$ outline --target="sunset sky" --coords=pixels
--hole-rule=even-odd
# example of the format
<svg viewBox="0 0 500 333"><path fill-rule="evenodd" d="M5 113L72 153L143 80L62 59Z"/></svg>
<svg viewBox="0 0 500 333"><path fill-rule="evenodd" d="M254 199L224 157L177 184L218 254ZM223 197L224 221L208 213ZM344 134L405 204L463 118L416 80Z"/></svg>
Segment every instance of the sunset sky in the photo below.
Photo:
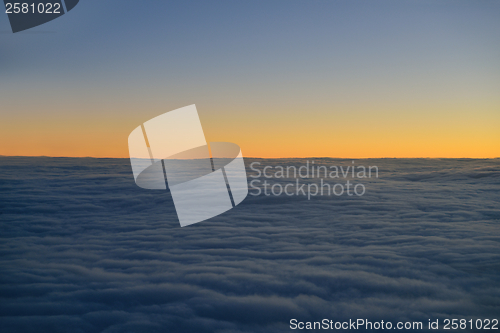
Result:
<svg viewBox="0 0 500 333"><path fill-rule="evenodd" d="M12 34L6 14L0 14L0 155L128 157L127 138L131 131L142 123L162 113L196 103L207 141L227 141L239 144L245 157L458 157L487 158L500 157L500 1L494 1L281 1L107 1L85 0L66 15L34 29Z"/></svg>

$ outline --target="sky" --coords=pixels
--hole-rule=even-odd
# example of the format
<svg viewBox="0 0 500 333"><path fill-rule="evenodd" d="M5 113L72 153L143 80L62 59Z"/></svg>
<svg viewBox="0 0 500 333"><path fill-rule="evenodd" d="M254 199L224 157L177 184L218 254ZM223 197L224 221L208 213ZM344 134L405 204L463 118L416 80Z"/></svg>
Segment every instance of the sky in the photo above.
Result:
<svg viewBox="0 0 500 333"><path fill-rule="evenodd" d="M49 156L128 157L127 137L134 128L157 115L196 103L207 141L225 141L239 144L244 156L265 157L454 157L491 158L500 156L500 2L496 1L130 1L108 1L86 0L62 17L28 31L12 34L6 14L0 15L0 155Z"/></svg>

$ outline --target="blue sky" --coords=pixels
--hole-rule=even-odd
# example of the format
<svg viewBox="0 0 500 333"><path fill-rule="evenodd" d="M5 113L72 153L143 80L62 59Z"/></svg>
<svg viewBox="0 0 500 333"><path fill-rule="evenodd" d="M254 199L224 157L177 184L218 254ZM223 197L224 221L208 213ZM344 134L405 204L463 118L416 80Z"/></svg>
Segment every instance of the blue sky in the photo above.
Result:
<svg viewBox="0 0 500 333"><path fill-rule="evenodd" d="M107 151L120 151L117 156L126 157L126 146L117 143L139 123L163 112L195 103L211 138L222 139L218 133L227 133L227 141L238 142L254 156L276 156L279 147L288 146L287 156L304 156L305 152L289 133L304 131L303 141L312 136L310 145L332 139L315 134L335 128L347 141L355 139L343 127L358 127L360 142L348 147L352 155L366 156L361 143L375 139L375 157L402 156L401 149L376 149L390 142L404 141L408 150L418 157L438 156L475 157L493 157L500 140L495 129L500 125L498 88L500 83L500 3L495 1L128 1L81 1L74 10L58 19L28 31L11 34L6 15L0 15L0 75L4 78L0 95L3 103L2 114L10 123L2 128L5 136L15 137L20 144L0 154L30 154L29 130L23 130L22 122L30 118L44 128L31 128L45 144L34 152L69 152L51 141L53 137L69 139L61 128L83 127L114 143ZM269 120L260 131L268 140L274 136L286 136L266 151L251 143L252 134L261 120ZM325 147L313 152L317 156L341 156ZM434 152L429 142L417 144L422 136L430 137L439 148ZM100 151L90 144L84 152L91 156L99 156ZM108 139L99 126L108 127ZM121 126L109 123L118 118Z"/></svg>

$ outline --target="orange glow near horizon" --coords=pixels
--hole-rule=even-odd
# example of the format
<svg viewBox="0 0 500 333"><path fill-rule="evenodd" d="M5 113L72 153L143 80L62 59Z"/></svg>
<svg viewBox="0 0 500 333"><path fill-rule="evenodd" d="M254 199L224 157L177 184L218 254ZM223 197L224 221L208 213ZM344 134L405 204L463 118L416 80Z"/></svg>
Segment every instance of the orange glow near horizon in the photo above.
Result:
<svg viewBox="0 0 500 333"><path fill-rule="evenodd" d="M482 112L492 115L489 119L474 116L472 112L459 111L438 113L432 110L426 113L406 112L404 117L389 111L374 111L354 118L354 112L348 113L326 108L313 113L297 110L288 113L268 111L248 117L251 111L235 113L226 112L211 114L198 107L206 138L210 142L224 141L236 143L240 146L245 157L278 158L297 157L372 158L500 158L500 116L488 111ZM41 115L28 120L13 116L7 117L0 135L3 144L0 149L0 155L9 156L99 157L128 158L127 138L131 131L143 121L148 119L149 115L118 117L109 114L101 115L62 117L58 114Z"/></svg>

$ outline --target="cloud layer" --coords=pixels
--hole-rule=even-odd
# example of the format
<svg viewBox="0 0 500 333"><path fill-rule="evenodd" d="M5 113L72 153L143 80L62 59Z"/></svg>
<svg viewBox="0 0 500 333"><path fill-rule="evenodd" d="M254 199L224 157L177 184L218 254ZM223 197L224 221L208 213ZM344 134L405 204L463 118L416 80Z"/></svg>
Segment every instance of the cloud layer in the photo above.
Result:
<svg viewBox="0 0 500 333"><path fill-rule="evenodd" d="M289 320L318 321L327 318L337 321L361 318L377 321L423 321L448 318L492 318L500 313L500 160L468 160L384 159L357 160L356 165L378 165L380 178L363 180L367 192L364 196L315 197L310 200L302 196L250 196L233 210L207 221L181 229L169 192L139 189L134 183L128 159L44 158L0 157L0 280L0 331L9 332L289 332ZM305 159L249 160L246 165L258 160L263 165L304 165ZM350 165L351 160L315 159L317 165Z"/></svg>

